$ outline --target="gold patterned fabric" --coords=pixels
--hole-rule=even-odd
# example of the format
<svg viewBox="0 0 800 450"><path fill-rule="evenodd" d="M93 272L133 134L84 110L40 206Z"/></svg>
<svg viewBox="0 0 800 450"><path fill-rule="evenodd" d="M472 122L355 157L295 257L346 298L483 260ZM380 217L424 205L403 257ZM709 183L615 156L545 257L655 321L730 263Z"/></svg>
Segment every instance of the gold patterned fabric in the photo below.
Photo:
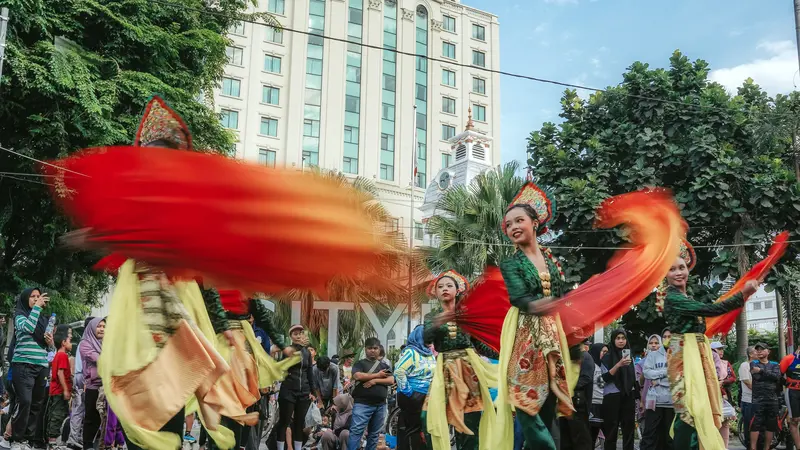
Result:
<svg viewBox="0 0 800 450"><path fill-rule="evenodd" d="M570 415L572 410L564 363L561 354L561 346L557 319L552 316L540 316L528 314L519 314L518 326L507 374L510 402L514 408L532 416L537 415L551 390L560 399L567 399L567 402L559 401L558 406L559 412L564 415ZM554 375L552 380L550 374Z"/></svg>
<svg viewBox="0 0 800 450"><path fill-rule="evenodd" d="M443 366L445 393L447 401L446 411L448 423L454 426L457 432L468 435L474 434L464 422L464 415L468 413L483 411L483 403L480 384L477 375L468 358L466 350L456 350L443 353L444 368Z"/></svg>
<svg viewBox="0 0 800 450"><path fill-rule="evenodd" d="M687 395L693 394L687 392L685 375L689 364L700 366L705 382L705 392L701 386L699 391L707 398L707 402L711 409L711 413L715 427L719 428L723 422L720 390L715 367L707 339L703 334L688 333L686 334L673 334L670 340L670 346L667 357L668 374L673 403L676 415L688 425L695 427L695 413L687 404ZM687 358L684 350L686 343L685 339L694 339L700 356L697 360Z"/></svg>

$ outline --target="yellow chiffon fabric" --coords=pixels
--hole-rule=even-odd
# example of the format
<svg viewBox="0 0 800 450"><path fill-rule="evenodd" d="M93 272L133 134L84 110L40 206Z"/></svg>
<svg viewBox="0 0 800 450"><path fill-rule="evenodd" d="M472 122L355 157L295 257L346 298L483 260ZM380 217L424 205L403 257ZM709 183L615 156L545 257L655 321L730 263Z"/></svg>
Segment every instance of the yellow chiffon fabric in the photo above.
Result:
<svg viewBox="0 0 800 450"><path fill-rule="evenodd" d="M508 372L511 356L514 348L520 313L518 308L512 306L507 313L501 332L501 345L499 359L498 392L495 402L497 414L493 437L494 448L501 450L508 450L513 448L514 438L514 432L513 407L509 401ZM570 397L572 397L579 373L579 368L573 364L569 357L569 347L560 320L556 316L560 340L560 344Z"/></svg>
<svg viewBox="0 0 800 450"><path fill-rule="evenodd" d="M128 438L143 448L161 449L180 448L181 437L173 433L156 431L181 410L192 395L199 392L203 399L218 378L229 369L212 344L194 324L185 320L180 320L176 332L159 352L146 326L140 302L138 275L134 272L134 261L129 260L120 268L106 323L103 349L98 361L98 371L103 381L105 394L108 402L124 427ZM218 429L218 424L209 422L208 427ZM233 436L230 432L231 442L222 448L231 448Z"/></svg>
<svg viewBox="0 0 800 450"><path fill-rule="evenodd" d="M447 450L451 449L449 426L447 421L446 398L443 369L444 365L443 356L438 354L434 376L430 386L427 408L427 430L431 437L433 450ZM495 416L489 388L495 388L498 383L497 367L479 357L472 348L466 350L469 362L473 368L480 384L481 394L483 405L483 410L479 427L479 450L488 450L493 447L492 440L494 429Z"/></svg>
<svg viewBox="0 0 800 450"><path fill-rule="evenodd" d="M694 426L698 436L698 440L702 449L725 449L724 442L718 429L713 413L714 409L710 402L717 400L716 411L721 411L721 398L718 380L716 376L707 378L703 369L702 356L699 345L706 347L705 354L711 367L714 367L711 349L707 339L703 339L701 344L694 333L688 333L684 335L683 358L683 370L685 394L684 403L686 409L694 420ZM709 384L716 395L710 395ZM673 429L670 434L675 434Z"/></svg>

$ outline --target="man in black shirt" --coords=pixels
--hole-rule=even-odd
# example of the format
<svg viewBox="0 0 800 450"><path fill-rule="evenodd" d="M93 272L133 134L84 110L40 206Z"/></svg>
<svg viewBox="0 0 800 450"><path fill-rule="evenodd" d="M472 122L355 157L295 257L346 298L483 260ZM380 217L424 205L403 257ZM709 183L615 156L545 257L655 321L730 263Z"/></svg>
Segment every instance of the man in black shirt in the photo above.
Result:
<svg viewBox="0 0 800 450"><path fill-rule="evenodd" d="M759 432L765 432L765 450L770 448L774 433L778 430L777 418L779 411L778 387L781 380L780 366L776 363L769 361L769 350L767 345L763 343L758 343L754 347L758 360L751 362L753 417L750 430L750 450L756 450Z"/></svg>
<svg viewBox="0 0 800 450"><path fill-rule="evenodd" d="M593 448L589 420L589 407L592 403L593 387L593 379L595 364L593 358L586 350L590 343L588 339L581 343L570 348L570 358L573 364L580 367L579 376L577 383L574 389L573 404L575 411L570 418L559 418L561 450L584 450Z"/></svg>
<svg viewBox="0 0 800 450"><path fill-rule="evenodd" d="M388 386L394 384L394 379L388 366L379 360L380 348L380 341L375 338L368 338L365 342L365 350L367 358L356 363L352 369L352 376L355 386L353 393L354 405L351 418L350 436L347 449L358 449L365 429L368 431L366 450L376 450L380 433L383 428L387 413L387 406Z"/></svg>

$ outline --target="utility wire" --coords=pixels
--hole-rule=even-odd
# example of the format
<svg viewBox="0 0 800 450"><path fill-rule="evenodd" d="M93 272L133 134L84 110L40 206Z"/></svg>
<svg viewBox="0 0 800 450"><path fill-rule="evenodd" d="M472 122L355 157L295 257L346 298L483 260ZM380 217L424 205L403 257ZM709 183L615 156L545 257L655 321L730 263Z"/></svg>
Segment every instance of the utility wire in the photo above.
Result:
<svg viewBox="0 0 800 450"><path fill-rule="evenodd" d="M532 81L564 87L611 94L621 95L615 92L610 92L606 89L597 88L554 80L467 64L455 61L442 59L375 45L368 44L361 42L353 42L345 38L339 38L306 31L293 29L282 26L278 27L265 23L260 22L241 16L235 16L208 9L195 8L165 0L150 0L150 2L178 9L194 11L204 14L210 14L252 24L309 36L315 36L327 40L340 42L365 48L387 51L401 55L417 57L452 66L456 66ZM726 107L711 106L653 97L629 93L624 93L625 96L642 100L649 100L678 106L712 110L723 112L743 112L742 110ZM773 112L759 114L790 118L797 117L793 114L789 114Z"/></svg>
<svg viewBox="0 0 800 450"><path fill-rule="evenodd" d="M15 151L4 147L0 146L0 150L2 150L34 161L57 169L72 173L86 177L90 177L82 173L78 172L62 167L43 161L37 159L32 157Z"/></svg>
<svg viewBox="0 0 800 450"><path fill-rule="evenodd" d="M33 183L42 185L53 186L52 184L38 181L30 179L21 178L17 178L17 177L5 174L0 174L0 180L6 178L18 181Z"/></svg>

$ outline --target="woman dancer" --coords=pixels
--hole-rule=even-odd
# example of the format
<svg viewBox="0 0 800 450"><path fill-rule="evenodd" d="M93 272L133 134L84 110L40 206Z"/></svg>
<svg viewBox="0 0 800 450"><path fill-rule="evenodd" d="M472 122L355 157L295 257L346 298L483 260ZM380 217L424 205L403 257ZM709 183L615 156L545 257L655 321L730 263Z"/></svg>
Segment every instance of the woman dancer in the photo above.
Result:
<svg viewBox="0 0 800 450"><path fill-rule="evenodd" d="M496 375L491 364L482 360L475 351L476 346L484 352L491 349L463 332L452 320L458 297L468 289L468 282L463 276L450 269L438 276L428 287L428 295L439 300L440 308L433 311L426 317L423 334L426 342L432 342L438 354L436 366L426 406L427 431L431 436L434 450L450 449L449 424L456 429L456 446L458 450L488 449L491 445L494 410L488 387L496 386Z"/></svg>
<svg viewBox="0 0 800 450"><path fill-rule="evenodd" d="M549 250L540 246L537 241L537 232L544 232L555 214L555 203L547 193L533 183L528 181L507 209L502 226L504 232L517 248L516 252L499 266L512 304L502 328L499 388L497 403L498 429L503 431L511 421L511 409L515 409L517 418L522 426L527 448L556 450L556 446L551 431L557 412L568 416L574 411L566 376L565 362L562 356L568 354L568 346L559 318L545 314L550 299L563 296L567 289L563 269ZM507 342L513 342L513 346L506 346Z"/></svg>
<svg viewBox="0 0 800 450"><path fill-rule="evenodd" d="M622 328L612 332L610 341L608 345L609 350L602 360L603 379L606 383L604 391L603 404L603 418L604 422L603 431L605 438L604 449L609 450L615 450L619 429L623 430L623 450L633 450L634 446L635 418L635 408L637 387L635 370L632 364L632 358L626 332Z"/></svg>
<svg viewBox="0 0 800 450"><path fill-rule="evenodd" d="M688 284L689 273L697 261L694 251L689 243L684 241L681 246L680 254L668 272L665 285L659 286L658 303L663 299L663 314L672 333L668 353L668 372L676 418L673 425L674 439L673 443L675 449L725 449L724 443L719 431L722 424L722 410L720 390L714 362L708 340L705 335L707 317L720 316L743 306L744 299L756 291L759 285L757 280L748 280L741 292L722 302L707 304L694 300Z"/></svg>

